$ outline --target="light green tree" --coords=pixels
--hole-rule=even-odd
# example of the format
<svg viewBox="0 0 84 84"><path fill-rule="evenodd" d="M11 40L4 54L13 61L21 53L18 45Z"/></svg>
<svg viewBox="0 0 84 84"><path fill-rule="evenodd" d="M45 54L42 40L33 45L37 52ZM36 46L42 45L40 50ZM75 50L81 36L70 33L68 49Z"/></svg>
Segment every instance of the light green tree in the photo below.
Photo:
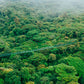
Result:
<svg viewBox="0 0 84 84"><path fill-rule="evenodd" d="M73 66L69 66L65 64L61 63L63 64L59 64L54 66L55 70L55 72L57 75L57 80L56 84L66 84L72 81L77 82L78 82L78 78L80 77L76 76L77 74L76 70Z"/></svg>

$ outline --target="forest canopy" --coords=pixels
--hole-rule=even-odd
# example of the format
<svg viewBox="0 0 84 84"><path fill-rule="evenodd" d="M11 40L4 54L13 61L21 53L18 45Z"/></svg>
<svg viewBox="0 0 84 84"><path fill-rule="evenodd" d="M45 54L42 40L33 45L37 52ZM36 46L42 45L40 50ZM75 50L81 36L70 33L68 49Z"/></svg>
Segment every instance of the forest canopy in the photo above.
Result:
<svg viewBox="0 0 84 84"><path fill-rule="evenodd" d="M84 11L83 7L84 9L83 1L73 0L74 1L67 0L67 4L66 5L65 0L58 0L60 1L50 0L23 0L0 0L0 84L84 84Z"/></svg>

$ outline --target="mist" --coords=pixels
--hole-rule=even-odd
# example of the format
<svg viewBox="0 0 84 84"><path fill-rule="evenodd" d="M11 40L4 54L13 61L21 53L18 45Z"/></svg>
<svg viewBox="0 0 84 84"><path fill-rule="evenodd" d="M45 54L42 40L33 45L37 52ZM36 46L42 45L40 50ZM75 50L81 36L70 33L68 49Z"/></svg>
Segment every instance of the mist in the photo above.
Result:
<svg viewBox="0 0 84 84"><path fill-rule="evenodd" d="M61 12L66 12L79 13L84 12L83 8L84 10L84 4L83 6L84 1L74 0L58 0L60 1L56 0L52 0L54 1L48 0L50 1L48 5L48 2L46 2L45 7L46 8L51 11L53 13L51 14L58 12L58 13L60 12L63 13ZM50 9L48 9L48 8L49 8Z"/></svg>
<svg viewBox="0 0 84 84"><path fill-rule="evenodd" d="M37 6L38 10L41 9L39 10L43 10L43 8L45 12L49 12L53 13L60 12L70 12L68 11L72 12L81 13L79 12L84 12L84 1L82 0L34 0L28 1L30 0L24 0L24 4L25 2L29 2L33 4L33 6Z"/></svg>
<svg viewBox="0 0 84 84"><path fill-rule="evenodd" d="M57 14L61 13L65 13L65 12L78 14L83 13L84 13L84 1L82 0L0 0L0 3L2 3L2 1L4 5L6 2L7 6L9 4L10 5L12 3L21 3L25 5L26 6L30 5L33 9L38 10L35 12L39 13L48 14L55 14L59 13Z"/></svg>

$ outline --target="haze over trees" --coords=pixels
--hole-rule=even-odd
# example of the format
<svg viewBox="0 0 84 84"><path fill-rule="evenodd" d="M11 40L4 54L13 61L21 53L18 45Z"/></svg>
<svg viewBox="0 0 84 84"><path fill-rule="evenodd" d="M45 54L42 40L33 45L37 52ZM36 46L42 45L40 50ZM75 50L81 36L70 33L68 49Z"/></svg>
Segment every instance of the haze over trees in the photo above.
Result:
<svg viewBox="0 0 84 84"><path fill-rule="evenodd" d="M0 0L0 84L84 84L84 9L83 0L66 0L51 0L23 0ZM55 45L63 45L64 43L64 46L49 48ZM19 55L19 52L23 52L24 51L33 51L31 52L21 53ZM42 48L42 49L43 50L33 52L34 51L31 50L36 50ZM65 44L70 43L69 46ZM46 47L50 49L43 49L44 48L45 48ZM15 53L18 52L17 54L13 54L11 53Z"/></svg>

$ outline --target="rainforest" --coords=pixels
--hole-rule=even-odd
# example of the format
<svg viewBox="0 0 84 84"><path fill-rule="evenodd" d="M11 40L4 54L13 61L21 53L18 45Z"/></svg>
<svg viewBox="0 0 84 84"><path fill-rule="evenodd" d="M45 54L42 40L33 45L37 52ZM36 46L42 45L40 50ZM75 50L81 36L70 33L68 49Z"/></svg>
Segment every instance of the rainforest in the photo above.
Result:
<svg viewBox="0 0 84 84"><path fill-rule="evenodd" d="M84 1L82 0L31 0L0 0L0 84L84 84Z"/></svg>

